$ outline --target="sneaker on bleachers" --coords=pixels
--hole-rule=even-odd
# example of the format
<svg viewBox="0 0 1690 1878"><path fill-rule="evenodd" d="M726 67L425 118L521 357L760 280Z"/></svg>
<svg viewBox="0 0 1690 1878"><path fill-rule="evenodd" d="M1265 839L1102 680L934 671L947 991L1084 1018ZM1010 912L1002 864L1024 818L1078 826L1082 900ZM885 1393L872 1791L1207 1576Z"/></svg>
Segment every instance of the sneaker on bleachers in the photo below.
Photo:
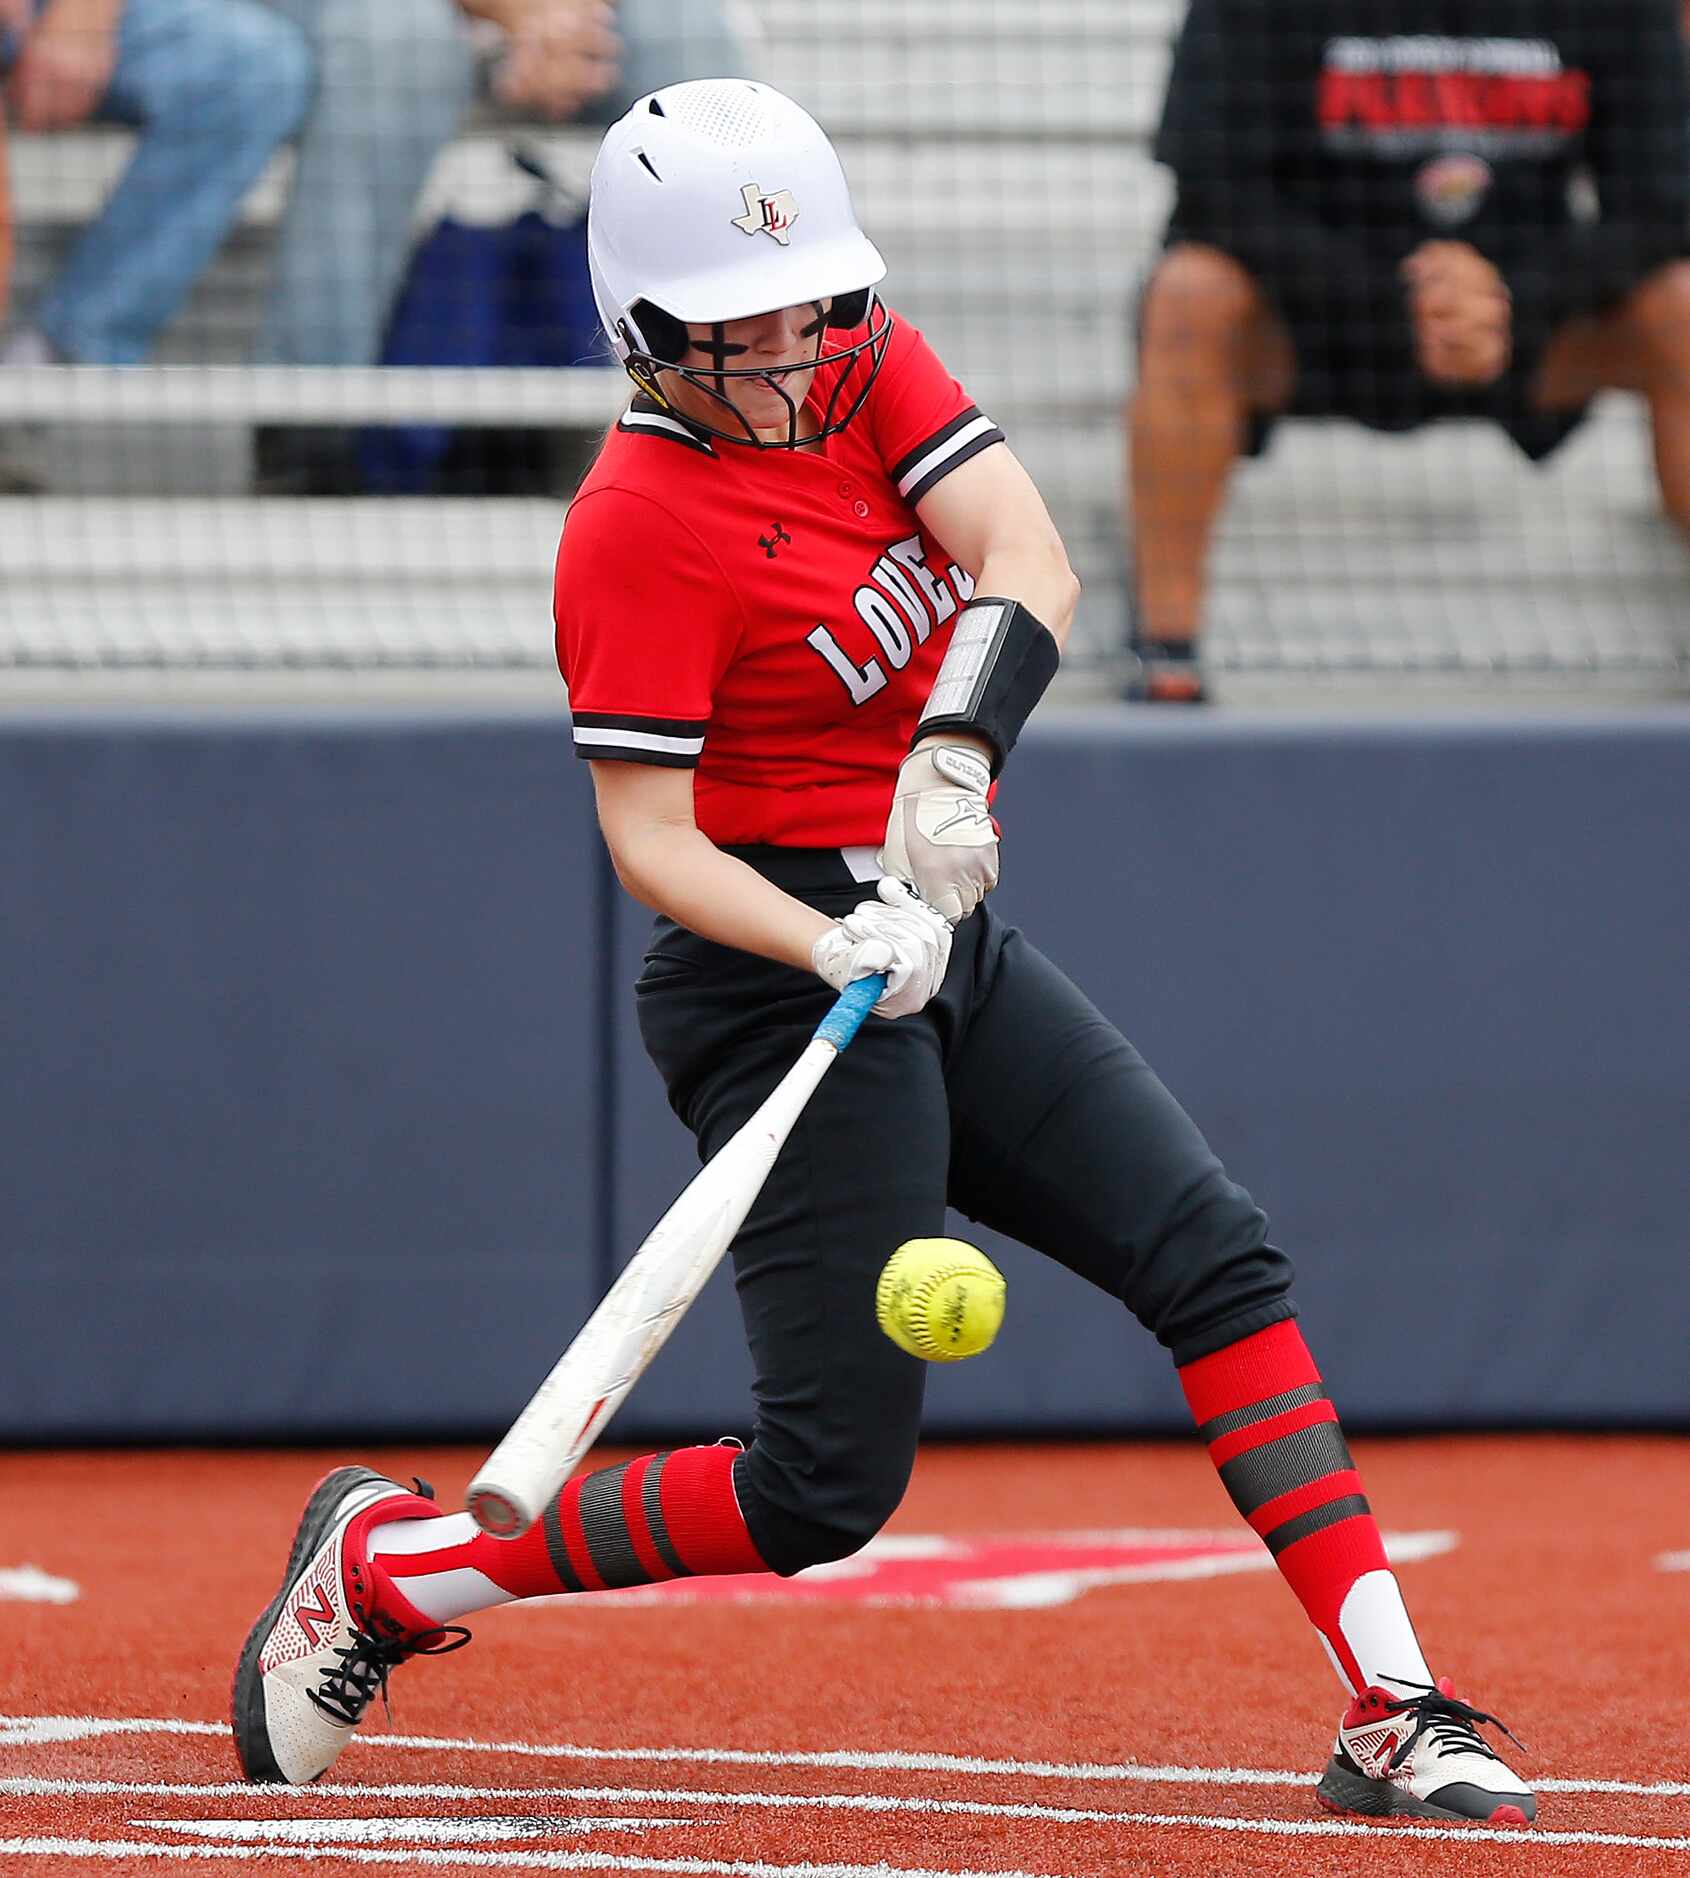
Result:
<svg viewBox="0 0 1690 1878"><path fill-rule="evenodd" d="M1121 694L1126 702L1201 706L1209 700L1194 641L1153 640L1134 635L1128 652L1133 665Z"/></svg>

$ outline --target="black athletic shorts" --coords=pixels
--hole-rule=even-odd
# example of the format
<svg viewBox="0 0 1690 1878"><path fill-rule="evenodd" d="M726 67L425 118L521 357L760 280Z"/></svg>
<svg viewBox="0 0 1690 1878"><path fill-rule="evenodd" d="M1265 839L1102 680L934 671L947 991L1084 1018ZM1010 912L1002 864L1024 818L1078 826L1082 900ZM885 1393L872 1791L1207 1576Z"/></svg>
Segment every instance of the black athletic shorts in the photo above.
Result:
<svg viewBox="0 0 1690 1878"><path fill-rule="evenodd" d="M1246 455L1262 455L1280 417L1321 418L1342 417L1385 433L1406 433L1443 419L1477 419L1497 424L1531 462L1543 462L1575 431L1589 413L1590 404L1554 411L1535 409L1528 395L1552 333L1535 320L1521 320L1521 329L1535 336L1518 344L1509 367L1495 383L1482 388L1448 388L1433 383L1418 370L1413 359L1387 336L1361 330L1335 307L1330 317L1303 309L1293 314L1274 301L1275 311L1290 335L1297 368L1291 402L1283 412L1252 412ZM1165 246L1204 241L1203 235L1170 227Z"/></svg>
<svg viewBox="0 0 1690 1878"><path fill-rule="evenodd" d="M943 990L922 1012L892 1021L871 1016L809 1102L733 1247L734 1277L755 1368L755 1440L736 1473L753 1535L776 1570L811 1562L818 1529L863 1543L897 1503L916 1447L925 1365L896 1348L873 1321L874 1284L887 1257L906 1238L943 1234L947 1205L1054 1258L1128 1306L1183 1363L1293 1314L1290 1261L1268 1243L1266 1218L1226 1174L1191 1120L1114 1026L988 902L958 928ZM707 1159L745 1121L797 1057L834 996L814 975L706 941L660 917L636 991L642 1035L677 1111ZM731 849L791 893L835 917L874 894L839 850Z"/></svg>

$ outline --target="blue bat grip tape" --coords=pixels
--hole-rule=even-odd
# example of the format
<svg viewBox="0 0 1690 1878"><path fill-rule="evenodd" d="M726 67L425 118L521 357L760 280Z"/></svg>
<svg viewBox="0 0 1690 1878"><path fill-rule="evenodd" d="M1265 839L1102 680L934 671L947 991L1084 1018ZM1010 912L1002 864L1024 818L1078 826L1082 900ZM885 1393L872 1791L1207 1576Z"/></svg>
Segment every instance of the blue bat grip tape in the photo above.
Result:
<svg viewBox="0 0 1690 1878"><path fill-rule="evenodd" d="M817 1028L813 1039L829 1043L838 1051L843 1051L855 1035L872 1007L885 994L886 975L877 973L851 983L839 997L832 1009Z"/></svg>

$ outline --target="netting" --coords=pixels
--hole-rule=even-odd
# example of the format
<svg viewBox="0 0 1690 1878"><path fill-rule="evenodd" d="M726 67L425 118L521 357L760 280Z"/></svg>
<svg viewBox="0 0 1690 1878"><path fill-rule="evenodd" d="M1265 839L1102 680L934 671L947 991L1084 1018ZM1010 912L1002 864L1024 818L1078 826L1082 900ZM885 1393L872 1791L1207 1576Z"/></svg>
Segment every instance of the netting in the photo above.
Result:
<svg viewBox="0 0 1690 1878"><path fill-rule="evenodd" d="M134 189L135 131L109 122L9 138L16 232L10 334L0 368L0 667L549 666L549 568L563 505L626 389L595 337L579 243L585 180L602 123L638 84L715 73L726 59L796 96L835 137L863 224L888 259L887 301L923 328L1039 481L1086 586L1066 672L1112 684L1147 595L1126 456L1139 320L1177 189L1159 129L1186 9L1180 0L747 0L622 0L613 82L560 126L532 106L556 69L511 103L506 43L445 0L227 0L232 18L270 17L317 33L315 112L340 111L344 135L325 154L319 118L298 139L279 123L202 265L180 268L186 299L144 334L144 363L34 342L106 331L89 239L121 206L156 244L182 238L171 188ZM1383 396L1352 262L1392 279L1410 236L1505 251L1522 362L1539 356L1543 307L1584 318L1589 294L1533 294L1515 263L1537 236L1611 306L1683 252L1690 169L1676 0L1579 7L1566 1L1203 0L1188 30L1188 105L1214 134L1179 147L1181 218L1240 253L1305 354L1294 408ZM1609 391L1542 465L1528 463L1492 410L1385 434L1331 409L1288 416L1227 481L1195 615L1216 670L1533 675L1675 687L1690 667L1690 551L1664 512L1649 419L1666 428L1681 503L1690 504L1690 296L1669 282L1647 364L1660 398ZM268 85L196 127L204 162L252 150ZM1162 430L1151 472L1178 496L1212 408L1192 395L1186 438ZM1387 173L1419 227L1384 226L1361 174ZM1592 262L1560 223L1643 231ZM1297 217L1326 219L1331 248L1296 249Z"/></svg>

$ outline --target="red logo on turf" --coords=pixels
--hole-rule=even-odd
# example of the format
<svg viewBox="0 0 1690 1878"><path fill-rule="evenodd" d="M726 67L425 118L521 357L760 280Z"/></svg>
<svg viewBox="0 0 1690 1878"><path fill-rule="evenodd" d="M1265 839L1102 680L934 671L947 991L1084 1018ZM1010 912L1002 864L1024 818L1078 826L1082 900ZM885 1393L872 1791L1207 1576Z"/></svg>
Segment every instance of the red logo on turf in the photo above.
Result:
<svg viewBox="0 0 1690 1878"><path fill-rule="evenodd" d="M787 1580L770 1574L685 1579L563 1602L580 1609L653 1602L847 1602L870 1606L1007 1610L1057 1607L1103 1587L1195 1579L1273 1569L1273 1558L1254 1533L1242 1527L1230 1532L1143 1530L985 1535L882 1534L850 1559L809 1569ZM1450 1550L1457 1539L1448 1531L1386 1534L1387 1553L1396 1564Z"/></svg>

